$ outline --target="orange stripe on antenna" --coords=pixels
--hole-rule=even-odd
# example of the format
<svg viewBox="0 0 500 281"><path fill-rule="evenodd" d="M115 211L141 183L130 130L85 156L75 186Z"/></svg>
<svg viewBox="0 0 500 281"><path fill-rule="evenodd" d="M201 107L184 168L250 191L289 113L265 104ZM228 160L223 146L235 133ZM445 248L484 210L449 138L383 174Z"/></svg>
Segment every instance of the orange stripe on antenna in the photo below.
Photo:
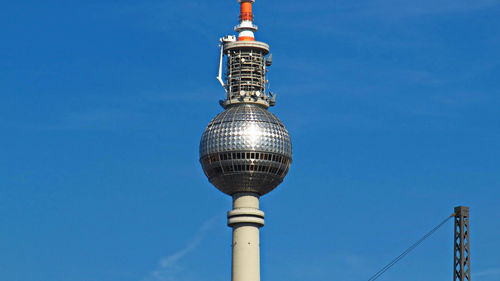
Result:
<svg viewBox="0 0 500 281"><path fill-rule="evenodd" d="M255 41L255 38L253 37L246 36L242 36L238 38L238 41Z"/></svg>
<svg viewBox="0 0 500 281"><path fill-rule="evenodd" d="M240 20L244 20L253 21L252 2L241 2L240 9Z"/></svg>

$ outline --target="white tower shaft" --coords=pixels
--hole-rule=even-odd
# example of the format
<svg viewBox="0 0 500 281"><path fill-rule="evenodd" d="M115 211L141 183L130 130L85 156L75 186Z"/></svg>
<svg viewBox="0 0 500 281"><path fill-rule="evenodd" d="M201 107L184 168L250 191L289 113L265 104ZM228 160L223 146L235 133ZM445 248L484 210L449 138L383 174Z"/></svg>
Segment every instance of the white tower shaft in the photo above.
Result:
<svg viewBox="0 0 500 281"><path fill-rule="evenodd" d="M233 196L233 210L228 212L228 226L233 227L232 256L232 281L260 281L260 241L259 228L264 225L264 213L259 208L259 198L258 194L252 193L238 193Z"/></svg>

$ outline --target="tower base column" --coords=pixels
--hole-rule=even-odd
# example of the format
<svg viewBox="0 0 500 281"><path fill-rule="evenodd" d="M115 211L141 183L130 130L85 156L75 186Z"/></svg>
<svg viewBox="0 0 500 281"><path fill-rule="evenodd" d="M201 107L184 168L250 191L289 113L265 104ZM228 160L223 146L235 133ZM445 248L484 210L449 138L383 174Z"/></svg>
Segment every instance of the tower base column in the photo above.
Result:
<svg viewBox="0 0 500 281"><path fill-rule="evenodd" d="M232 244L232 281L260 281L260 241L259 228L264 225L264 212L259 209L259 195L254 193L238 193L233 196L233 209L228 212L228 226L233 227Z"/></svg>

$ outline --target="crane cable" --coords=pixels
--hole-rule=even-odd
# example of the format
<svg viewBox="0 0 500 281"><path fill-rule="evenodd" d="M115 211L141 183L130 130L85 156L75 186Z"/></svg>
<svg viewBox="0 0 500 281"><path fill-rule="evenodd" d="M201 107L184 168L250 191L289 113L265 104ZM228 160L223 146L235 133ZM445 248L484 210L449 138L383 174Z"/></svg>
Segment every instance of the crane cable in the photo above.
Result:
<svg viewBox="0 0 500 281"><path fill-rule="evenodd" d="M435 227L416 242L398 256L367 280L369 281L373 281L380 277L383 274L399 261L402 259L425 240L435 232L441 227L449 220L456 215L453 213Z"/></svg>

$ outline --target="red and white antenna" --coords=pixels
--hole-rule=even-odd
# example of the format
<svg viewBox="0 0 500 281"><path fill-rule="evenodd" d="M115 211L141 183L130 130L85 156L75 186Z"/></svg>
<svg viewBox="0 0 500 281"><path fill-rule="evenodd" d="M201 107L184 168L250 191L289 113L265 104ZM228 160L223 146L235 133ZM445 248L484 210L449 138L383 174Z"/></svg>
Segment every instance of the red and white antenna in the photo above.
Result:
<svg viewBox="0 0 500 281"><path fill-rule="evenodd" d="M240 3L240 24L235 27L235 31L238 32L238 41L255 41L254 33L258 30L257 26L253 24L253 18L254 20L253 14L252 7L255 0L238 0Z"/></svg>

